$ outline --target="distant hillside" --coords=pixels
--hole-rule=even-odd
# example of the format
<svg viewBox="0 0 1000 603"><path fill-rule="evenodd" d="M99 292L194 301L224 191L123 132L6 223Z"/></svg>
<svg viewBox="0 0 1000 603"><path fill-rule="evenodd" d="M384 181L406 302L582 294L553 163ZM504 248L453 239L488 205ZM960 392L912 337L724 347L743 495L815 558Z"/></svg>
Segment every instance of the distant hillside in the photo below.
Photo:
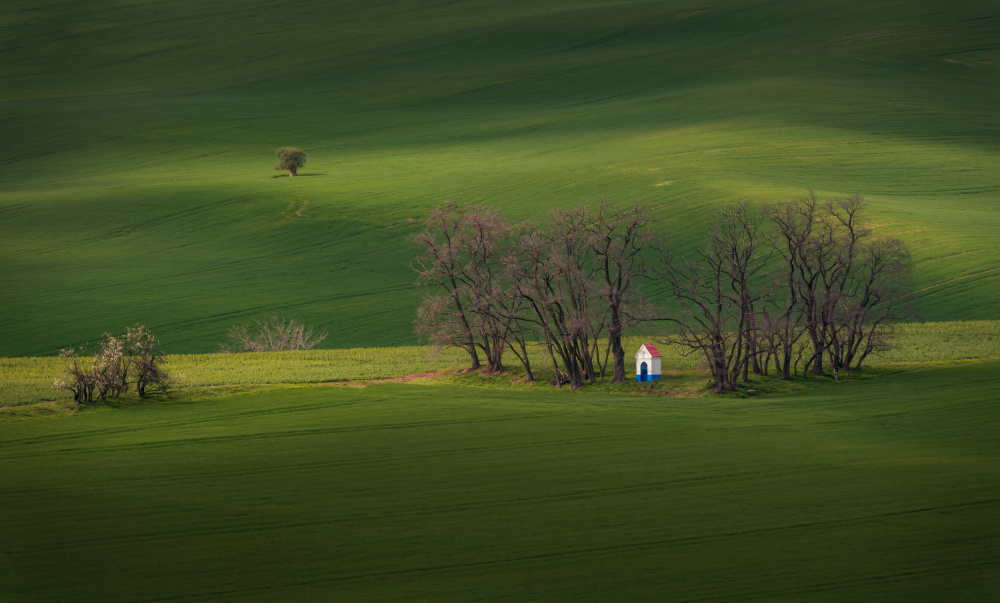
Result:
<svg viewBox="0 0 1000 603"><path fill-rule="evenodd" d="M0 12L0 356L52 353L138 321L151 326L171 352L211 352L231 324L271 313L319 325L330 332L326 347L413 344L414 276L405 265L414 251L406 242L430 208L444 200L490 203L521 219L604 195L619 201L643 199L656 207L662 231L697 241L705 218L725 201L740 198L763 201L804 195L812 187L822 195L866 194L882 232L898 234L912 245L925 319L1000 319L1000 14L997 2L671 2L524 1L275 3L271 2L8 2ZM272 169L277 146L302 146L309 161L294 180Z"/></svg>

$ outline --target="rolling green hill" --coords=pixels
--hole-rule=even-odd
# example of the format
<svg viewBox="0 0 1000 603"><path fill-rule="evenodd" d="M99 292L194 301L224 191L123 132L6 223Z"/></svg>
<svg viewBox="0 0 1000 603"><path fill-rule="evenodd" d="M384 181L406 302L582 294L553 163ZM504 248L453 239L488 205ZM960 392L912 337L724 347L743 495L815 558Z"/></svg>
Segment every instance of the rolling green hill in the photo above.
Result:
<svg viewBox="0 0 1000 603"><path fill-rule="evenodd" d="M995 2L776 2L416 1L290 3L260 2L34 2L10 0L0 13L0 356L48 354L139 321L151 326L171 352L211 352L230 324L274 313L326 327L330 348L414 343L411 324L417 297L406 262L414 252L406 242L430 208L447 199L495 204L517 219L604 196L620 201L643 199L656 207L661 230L694 241L709 213L731 198L764 201L804 195L810 187L823 195L866 194L882 232L897 233L914 246L918 287L925 319L998 319L1000 163L1000 9ZM275 147L302 146L310 156L301 178L289 179L271 169Z"/></svg>
<svg viewBox="0 0 1000 603"><path fill-rule="evenodd" d="M624 600L993 601L1000 583L997 513L1000 508L1000 412L996 403L996 361L933 369L769 399L715 400L615 396L578 391L511 391L392 384L361 388L308 388L190 403L160 404L64 419L0 424L0 512L4 518L0 548L0 598L11 601L134 600L291 601Z"/></svg>

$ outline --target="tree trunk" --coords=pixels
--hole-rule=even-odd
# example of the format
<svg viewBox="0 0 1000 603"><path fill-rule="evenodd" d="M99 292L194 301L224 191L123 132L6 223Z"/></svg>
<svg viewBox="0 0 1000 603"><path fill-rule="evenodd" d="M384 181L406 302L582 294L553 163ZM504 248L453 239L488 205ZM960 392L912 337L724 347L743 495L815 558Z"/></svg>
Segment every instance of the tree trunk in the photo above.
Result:
<svg viewBox="0 0 1000 603"><path fill-rule="evenodd" d="M289 176L292 177L298 176L297 175L297 169L293 167L289 169Z"/></svg>
<svg viewBox="0 0 1000 603"><path fill-rule="evenodd" d="M718 343L711 347L711 370L714 382L714 393L721 394L728 390L728 377L726 364L724 354Z"/></svg>
<svg viewBox="0 0 1000 603"><path fill-rule="evenodd" d="M818 328L814 327L810 330L810 337L812 341L814 351L811 369L812 374L819 376L824 376L825 374L823 367L823 356L826 351L826 342L823 334L817 332Z"/></svg>
<svg viewBox="0 0 1000 603"><path fill-rule="evenodd" d="M617 383L622 382L626 379L625 364L625 353L621 342L622 337L623 327L617 313L617 309L613 309L611 323L609 327L609 335L612 355L614 360L614 374L612 379L612 383Z"/></svg>
<svg viewBox="0 0 1000 603"><path fill-rule="evenodd" d="M465 347L470 356L471 362L471 370L479 370L481 366L471 328L465 316L461 301L457 293L457 286L453 277L452 279L452 290L451 295L454 300L456 309L460 317L463 330L466 338Z"/></svg>
<svg viewBox="0 0 1000 603"><path fill-rule="evenodd" d="M518 343L522 353L518 356L526 372L526 381L529 383L533 382L535 378L531 369L530 360L525 343L522 339L518 339Z"/></svg>
<svg viewBox="0 0 1000 603"><path fill-rule="evenodd" d="M822 353L818 353L814 359L811 372L815 375L820 376L825 376L825 373L823 365L823 357Z"/></svg>

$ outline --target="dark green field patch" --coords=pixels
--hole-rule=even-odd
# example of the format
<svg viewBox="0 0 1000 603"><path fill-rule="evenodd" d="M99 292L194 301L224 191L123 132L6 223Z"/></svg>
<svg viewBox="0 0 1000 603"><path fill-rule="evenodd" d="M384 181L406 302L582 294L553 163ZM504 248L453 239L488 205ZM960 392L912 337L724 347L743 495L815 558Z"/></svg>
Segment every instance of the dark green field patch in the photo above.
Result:
<svg viewBox="0 0 1000 603"><path fill-rule="evenodd" d="M1000 366L995 362L928 370L765 400L654 399L559 391L503 391L391 384L360 389L310 388L197 402L150 406L65 419L0 425L0 498L4 524L0 561L0 594L8 600L513 600L875 600L990 600L1000 585L1000 447L995 375Z"/></svg>

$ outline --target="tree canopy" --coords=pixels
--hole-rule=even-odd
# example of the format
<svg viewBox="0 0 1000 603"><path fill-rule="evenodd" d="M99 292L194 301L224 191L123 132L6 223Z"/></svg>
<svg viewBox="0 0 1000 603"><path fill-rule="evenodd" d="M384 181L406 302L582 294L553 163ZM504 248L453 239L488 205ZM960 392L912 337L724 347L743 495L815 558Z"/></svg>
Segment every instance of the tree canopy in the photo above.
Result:
<svg viewBox="0 0 1000 603"><path fill-rule="evenodd" d="M302 149L294 147L283 147L277 149L275 153L279 160L275 167L276 170L288 171L290 177L295 177L299 168L300 168L306 163L306 154Z"/></svg>

